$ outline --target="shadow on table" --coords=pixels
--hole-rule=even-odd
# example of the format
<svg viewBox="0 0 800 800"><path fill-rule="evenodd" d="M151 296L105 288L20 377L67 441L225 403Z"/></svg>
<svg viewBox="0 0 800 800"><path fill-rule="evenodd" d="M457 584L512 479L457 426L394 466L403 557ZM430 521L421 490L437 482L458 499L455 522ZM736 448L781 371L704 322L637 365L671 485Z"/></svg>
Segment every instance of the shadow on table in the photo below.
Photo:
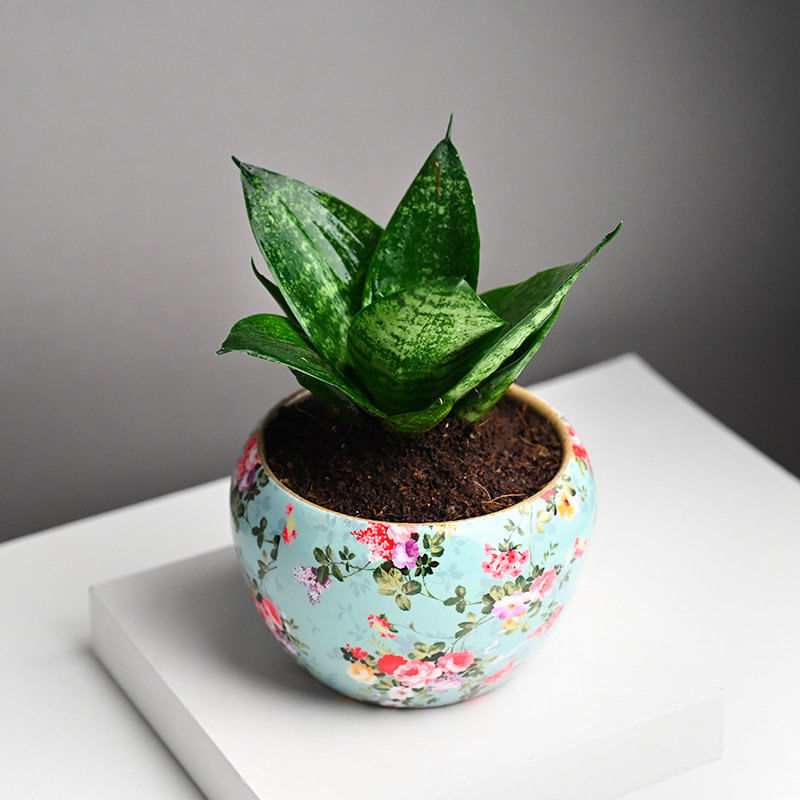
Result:
<svg viewBox="0 0 800 800"><path fill-rule="evenodd" d="M191 579L173 583L157 598L161 628L180 630L180 639L212 666L216 663L220 670L235 670L248 686L248 691L258 690L259 685L272 694L276 690L300 694L316 703L356 703L327 688L299 666L274 638L253 606L232 547L197 560L197 568Z"/></svg>

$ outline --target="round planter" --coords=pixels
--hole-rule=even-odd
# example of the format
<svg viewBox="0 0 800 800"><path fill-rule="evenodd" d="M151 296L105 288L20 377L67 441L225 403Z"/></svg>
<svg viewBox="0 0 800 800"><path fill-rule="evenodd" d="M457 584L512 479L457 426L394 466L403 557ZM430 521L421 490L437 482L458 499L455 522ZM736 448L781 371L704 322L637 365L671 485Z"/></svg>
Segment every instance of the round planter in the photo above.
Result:
<svg viewBox="0 0 800 800"><path fill-rule="evenodd" d="M509 391L515 401L529 406L550 421L561 439L563 454L559 472L540 492L506 509L483 516L449 522L386 523L348 516L309 502L288 489L271 473L264 455L263 429L282 404L273 409L249 438L233 473L230 499L236 550L258 612L285 649L317 679L347 696L386 706L418 707L443 706L481 694L505 682L526 658L540 648L563 610L575 586L595 517L595 484L586 451L570 425L555 410L525 390L513 385ZM306 394L301 391L283 402L291 404Z"/></svg>

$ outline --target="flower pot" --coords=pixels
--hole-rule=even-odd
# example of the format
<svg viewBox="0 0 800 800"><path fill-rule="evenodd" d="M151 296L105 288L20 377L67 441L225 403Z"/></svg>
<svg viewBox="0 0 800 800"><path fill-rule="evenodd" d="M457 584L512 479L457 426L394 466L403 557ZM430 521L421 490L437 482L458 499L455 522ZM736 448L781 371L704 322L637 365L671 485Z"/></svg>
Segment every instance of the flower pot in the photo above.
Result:
<svg viewBox="0 0 800 800"><path fill-rule="evenodd" d="M562 444L562 463L556 476L538 493L506 509L486 515L449 522L386 523L348 516L309 502L288 489L270 472L264 452L264 428L278 411L279 403L249 438L235 468L231 486L231 507L236 550L258 612L285 649L316 678L346 696L386 706L423 707L446 705L478 695L504 683L546 639L574 589L595 518L595 486L587 454L572 428L557 412L527 391L513 385L508 392L515 402L528 405L552 424ZM283 402L293 403L307 394L302 391Z"/></svg>

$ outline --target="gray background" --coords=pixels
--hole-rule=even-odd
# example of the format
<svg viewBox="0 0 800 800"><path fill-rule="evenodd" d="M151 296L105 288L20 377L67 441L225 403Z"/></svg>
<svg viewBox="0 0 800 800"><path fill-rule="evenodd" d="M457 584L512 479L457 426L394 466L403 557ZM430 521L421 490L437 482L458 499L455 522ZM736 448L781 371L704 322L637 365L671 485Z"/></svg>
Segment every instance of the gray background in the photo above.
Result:
<svg viewBox="0 0 800 800"><path fill-rule="evenodd" d="M276 308L249 273L248 258L256 254L230 153L328 189L384 223L454 111L454 137L472 181L482 235L482 289L520 279L541 267L576 259L622 217L624 231L580 279L549 339L522 378L528 383L634 349L681 389L788 468L798 473L798 296L797 15L794 4L657 2L443 3L113 2L5 2L0 10L0 265L1 539L218 477L227 471L245 435L263 411L295 386L287 369L237 355L213 356L230 326L240 316Z"/></svg>

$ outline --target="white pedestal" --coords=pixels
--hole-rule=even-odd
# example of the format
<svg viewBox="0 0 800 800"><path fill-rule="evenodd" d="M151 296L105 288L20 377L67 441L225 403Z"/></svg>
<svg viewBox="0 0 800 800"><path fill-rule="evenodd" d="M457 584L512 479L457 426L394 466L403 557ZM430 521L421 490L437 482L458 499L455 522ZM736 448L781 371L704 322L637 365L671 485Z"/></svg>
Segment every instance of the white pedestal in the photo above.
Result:
<svg viewBox="0 0 800 800"><path fill-rule="evenodd" d="M92 588L92 640L99 657L210 800L345 798L482 800L492 797L580 800L611 798L717 758L722 746L723 696L721 686L704 672L683 659L681 641L658 642L627 612L631 599L616 582L592 567L591 552L575 596L549 642L506 686L467 703L444 708L409 711L372 707L338 696L300 670L280 648L251 606L231 547Z"/></svg>

